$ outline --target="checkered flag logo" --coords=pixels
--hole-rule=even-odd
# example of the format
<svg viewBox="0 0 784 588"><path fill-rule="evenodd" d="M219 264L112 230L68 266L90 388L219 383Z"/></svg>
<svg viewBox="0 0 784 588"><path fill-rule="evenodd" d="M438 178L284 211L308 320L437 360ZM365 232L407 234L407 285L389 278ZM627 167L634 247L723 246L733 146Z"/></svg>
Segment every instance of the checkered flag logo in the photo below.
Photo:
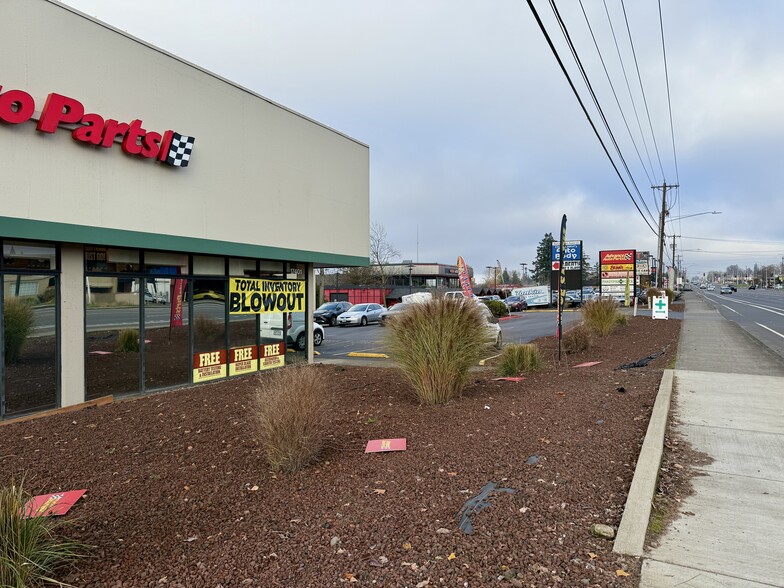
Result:
<svg viewBox="0 0 784 588"><path fill-rule="evenodd" d="M165 162L170 165L178 167L187 167L193 149L195 137L186 136L173 132L170 147Z"/></svg>

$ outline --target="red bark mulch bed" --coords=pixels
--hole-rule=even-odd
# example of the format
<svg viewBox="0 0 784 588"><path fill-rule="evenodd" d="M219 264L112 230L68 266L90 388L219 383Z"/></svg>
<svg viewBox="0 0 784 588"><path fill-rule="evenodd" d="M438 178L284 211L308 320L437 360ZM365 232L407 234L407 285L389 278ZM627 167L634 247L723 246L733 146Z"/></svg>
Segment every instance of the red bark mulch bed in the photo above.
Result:
<svg viewBox="0 0 784 588"><path fill-rule="evenodd" d="M318 464L294 475L273 474L266 467L248 408L257 380L252 377L143 397L129 401L0 427L0 483L26 472L28 488L38 493L84 488L88 491L67 516L79 518L73 537L97 546L92 557L63 579L76 586L149 587L328 586L637 586L640 562L612 553L612 542L591 536L593 522L618 526L662 373L674 357L680 322L637 317L589 350L556 363L554 338L539 340L548 366L519 383L492 380L492 367L475 373L463 396L443 407L418 406L410 387L395 369L319 365L330 388L332 425L329 449ZM489 507L472 516L474 533L459 531L457 513L489 480L515 492L492 494ZM363 454L367 439L407 437L406 452ZM643 368L620 370L614 368L664 349L665 353ZM602 361L592 368L569 367L584 361Z"/></svg>

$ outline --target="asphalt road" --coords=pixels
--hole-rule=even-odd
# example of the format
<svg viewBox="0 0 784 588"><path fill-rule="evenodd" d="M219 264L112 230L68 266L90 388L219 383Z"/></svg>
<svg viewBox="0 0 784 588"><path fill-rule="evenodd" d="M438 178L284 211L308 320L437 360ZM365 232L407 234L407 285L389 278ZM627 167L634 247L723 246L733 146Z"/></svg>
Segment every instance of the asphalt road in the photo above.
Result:
<svg viewBox="0 0 784 588"><path fill-rule="evenodd" d="M350 352L386 354L385 336L387 329L375 324L371 324L364 327L325 327L324 342L317 349L321 359L338 359L347 357ZM518 313L513 313L511 318L502 320L501 325L504 343L524 343L540 337L555 334L556 326L556 313L552 311L526 311ZM580 320L580 312L566 311L563 315L564 327Z"/></svg>
<svg viewBox="0 0 784 588"><path fill-rule="evenodd" d="M766 289L751 290L739 288L736 293L721 295L718 288L714 291L700 290L695 291L696 295L704 297L707 302L712 305L727 319L736 323L771 350L784 358L784 290ZM728 348L727 353L731 354L732 350Z"/></svg>

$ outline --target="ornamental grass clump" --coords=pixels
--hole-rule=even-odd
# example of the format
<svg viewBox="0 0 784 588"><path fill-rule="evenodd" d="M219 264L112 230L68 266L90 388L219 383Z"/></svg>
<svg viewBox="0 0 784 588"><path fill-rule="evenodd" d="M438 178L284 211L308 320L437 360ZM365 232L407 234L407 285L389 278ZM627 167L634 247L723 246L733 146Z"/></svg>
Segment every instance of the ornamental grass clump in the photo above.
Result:
<svg viewBox="0 0 784 588"><path fill-rule="evenodd" d="M391 320L388 336L389 355L412 385L419 400L424 404L443 404L461 394L467 382L470 367L478 362L486 352L489 344L486 311L475 301L440 298L415 304Z"/></svg>
<svg viewBox="0 0 784 588"><path fill-rule="evenodd" d="M592 333L600 337L608 335L618 323L619 308L615 300L608 298L598 298L583 304L582 311L584 322L588 327Z"/></svg>
<svg viewBox="0 0 784 588"><path fill-rule="evenodd" d="M32 496L24 490L24 481L17 483L12 479L9 485L0 487L0 585L4 588L24 588L48 584L67 586L54 578L58 571L88 554L88 545L62 537L62 531L70 525L64 517L37 517L25 518L29 511L25 506Z"/></svg>
<svg viewBox="0 0 784 588"><path fill-rule="evenodd" d="M6 365L18 362L21 355L22 348L32 328L34 319L32 307L21 299L15 298L9 298L4 301L4 329L5 337L4 344Z"/></svg>
<svg viewBox="0 0 784 588"><path fill-rule="evenodd" d="M583 322L564 333L562 341L566 354L573 354L588 350L592 343L592 333L588 326ZM620 314L617 316L625 316Z"/></svg>
<svg viewBox="0 0 784 588"><path fill-rule="evenodd" d="M126 353L131 352L139 352L139 332L135 329L124 329L120 331L118 338L118 352Z"/></svg>
<svg viewBox="0 0 784 588"><path fill-rule="evenodd" d="M312 365L301 365L274 370L260 378L260 386L253 400L256 427L268 464L274 471L291 472L300 470L318 459L324 447L328 426L327 411L326 384L318 368Z"/></svg>
<svg viewBox="0 0 784 588"><path fill-rule="evenodd" d="M542 360L540 352L538 348L535 344L511 344L504 347L500 360L498 372L501 376L508 377L516 376L522 373L530 373L536 371L541 368Z"/></svg>

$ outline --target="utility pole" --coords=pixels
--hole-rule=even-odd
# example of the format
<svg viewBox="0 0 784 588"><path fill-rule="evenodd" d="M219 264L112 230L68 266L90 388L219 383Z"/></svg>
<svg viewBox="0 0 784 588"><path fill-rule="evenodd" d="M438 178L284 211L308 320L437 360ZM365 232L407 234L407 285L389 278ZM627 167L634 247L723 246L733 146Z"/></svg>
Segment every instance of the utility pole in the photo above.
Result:
<svg viewBox="0 0 784 588"><path fill-rule="evenodd" d="M662 186L653 186L654 189L662 189L662 201L659 226L659 237L658 260L656 286L662 289L662 272L664 253L665 238L666 238L664 230L666 217L669 212L667 208L666 196L668 188L679 187L677 184L668 186L664 181Z"/></svg>

